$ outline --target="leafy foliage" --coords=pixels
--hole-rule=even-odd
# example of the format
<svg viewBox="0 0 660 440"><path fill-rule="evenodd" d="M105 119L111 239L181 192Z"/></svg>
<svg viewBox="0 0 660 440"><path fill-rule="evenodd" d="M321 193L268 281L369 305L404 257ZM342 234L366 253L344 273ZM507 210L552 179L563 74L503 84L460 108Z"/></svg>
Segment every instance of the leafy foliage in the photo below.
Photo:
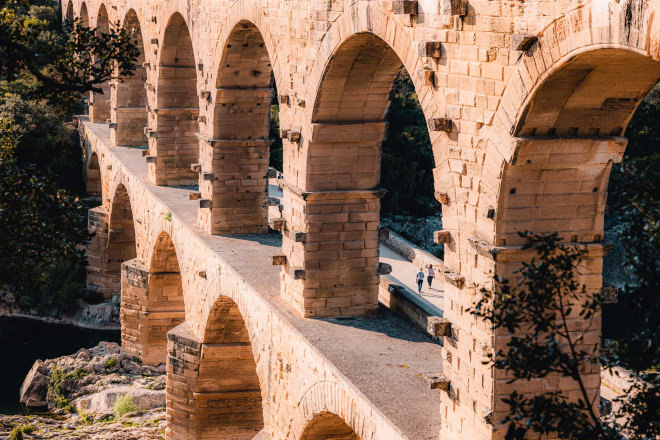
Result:
<svg viewBox="0 0 660 440"><path fill-rule="evenodd" d="M43 308L54 306L67 309L73 306L82 289L84 280L84 246L89 238L86 226L86 208L79 199L58 188L44 173L34 167L20 165L15 154L17 135L8 122L1 120L0 125L0 228L3 232L3 239L0 243L0 281L16 288L24 305Z"/></svg>
<svg viewBox="0 0 660 440"><path fill-rule="evenodd" d="M134 402L134 399L132 395L127 393L119 396L116 399L113 407L115 415L118 418L130 413L137 411L138 409Z"/></svg>
<svg viewBox="0 0 660 440"><path fill-rule="evenodd" d="M84 25L77 19L63 27L59 22L59 8L54 0L29 1L0 0L0 52L4 54L0 59L0 76L10 81L18 79L28 72L35 77L42 86L40 93L51 98L70 102L76 98L76 94L92 90L101 92L97 85L112 78L116 74L123 76L132 75L140 51L130 30L117 26L113 26L106 32L99 32Z"/></svg>
<svg viewBox="0 0 660 440"><path fill-rule="evenodd" d="M658 383L647 385L635 384L627 393L629 398L624 400L615 418L601 419L594 409L596 395L589 395L583 374L599 374L601 358L598 340L593 339L594 329L574 324L598 317L601 307L601 294L588 293L579 281L579 269L584 254L583 250L562 245L558 234L538 235L524 233L529 243L523 248L534 250L536 255L530 262L524 263L517 273L522 281L513 287L508 280L497 279L495 292L483 291L483 295L471 313L491 324L495 330L500 329L511 337L504 348L492 355L490 361L494 367L506 371L513 383L545 378L552 374L570 380L558 391L535 394L521 394L515 391L502 400L510 407L508 413L502 422L508 426L506 439L527 439L530 434L574 440L604 439L620 439L624 434L631 439L655 438L660 432L660 421L658 417ZM657 333L643 335L647 346L658 345ZM579 397L573 399L567 389L574 390Z"/></svg>

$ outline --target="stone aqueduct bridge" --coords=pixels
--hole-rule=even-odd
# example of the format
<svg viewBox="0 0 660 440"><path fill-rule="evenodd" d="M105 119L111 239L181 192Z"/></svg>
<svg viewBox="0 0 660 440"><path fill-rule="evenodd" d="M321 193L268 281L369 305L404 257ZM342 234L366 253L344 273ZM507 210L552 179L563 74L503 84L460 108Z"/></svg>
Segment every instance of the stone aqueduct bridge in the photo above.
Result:
<svg viewBox="0 0 660 440"><path fill-rule="evenodd" d="M601 289L603 221L610 164L620 161L627 142L622 135L637 105L660 77L660 2L653 0L450 0L235 0L64 0L64 19L77 18L102 30L116 24L136 30L143 55L136 76L104 85L105 93L91 96L90 119L80 125L87 146L89 192L102 196L102 205L91 211L90 224L98 233L90 246L91 282L109 294L122 292L123 348L150 363L168 362L167 437L173 439L501 439L503 431L494 425L506 409L499 399L511 391L504 374L482 365L485 354L502 347L507 335L473 319L466 311L481 288L491 289L494 275L507 277L528 256L516 231L560 232L567 242L584 244L589 251L581 276L589 292ZM380 145L386 131L385 119L391 82L402 65L410 72L429 127L435 162L435 192L442 203L446 262L445 315L453 329L440 347L386 311L377 312ZM284 144L283 236L267 232L268 111L276 86ZM560 389L578 397L574 382L552 378L515 386L528 393ZM585 322L575 317L572 329L587 331L585 345L599 342L600 319ZM418 376L441 371L450 383L447 391L431 390ZM597 398L600 380L597 365L584 365L588 393ZM271 265L276 254L282 267Z"/></svg>

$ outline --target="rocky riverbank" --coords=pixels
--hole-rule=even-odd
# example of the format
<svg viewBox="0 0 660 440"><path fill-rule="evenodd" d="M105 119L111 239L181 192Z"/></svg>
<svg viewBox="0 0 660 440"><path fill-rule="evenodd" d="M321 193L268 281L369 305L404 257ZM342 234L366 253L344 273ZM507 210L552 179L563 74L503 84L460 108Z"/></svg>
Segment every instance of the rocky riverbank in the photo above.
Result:
<svg viewBox="0 0 660 440"><path fill-rule="evenodd" d="M157 367L142 365L136 360L122 354L117 343L103 342L93 348L80 350L72 355L44 361L36 361L21 387L21 403L32 409L39 409L44 414L25 416L10 416L0 415L0 439L9 438L12 431L21 431L25 439L86 439L149 440L163 438L165 425L165 365Z"/></svg>
<svg viewBox="0 0 660 440"><path fill-rule="evenodd" d="M72 312L65 314L55 311L45 314L36 310L25 310L18 307L13 294L6 286L0 288L0 316L3 316L37 320L42 322L72 325L83 328L102 330L120 330L120 299L119 295L112 298L96 304L91 304L83 302Z"/></svg>

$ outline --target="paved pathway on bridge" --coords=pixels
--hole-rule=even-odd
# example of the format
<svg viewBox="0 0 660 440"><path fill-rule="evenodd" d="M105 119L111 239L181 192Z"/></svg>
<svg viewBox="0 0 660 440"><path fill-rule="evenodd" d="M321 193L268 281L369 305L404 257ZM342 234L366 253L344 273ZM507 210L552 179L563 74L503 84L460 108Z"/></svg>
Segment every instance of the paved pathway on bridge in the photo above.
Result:
<svg viewBox="0 0 660 440"><path fill-rule="evenodd" d="M140 179L153 196L167 206L175 220L193 232L199 241L213 250L222 261L224 268L241 276L257 295L268 302L273 311L288 322L331 364L388 419L407 437L422 440L436 440L441 424L440 406L441 390L431 390L423 379L424 375L442 373L442 348L406 321L383 308L379 315L347 318L303 319L296 315L280 297L280 267L272 265L272 256L281 253L281 237L277 234L234 236L209 235L197 226L197 202L188 200L191 189L149 185L147 165L139 149L126 147L107 147L109 151L121 161L124 172ZM109 130L106 124L93 124L82 121L109 146ZM397 263L397 274L401 266ZM138 199L131 203L141 203Z"/></svg>

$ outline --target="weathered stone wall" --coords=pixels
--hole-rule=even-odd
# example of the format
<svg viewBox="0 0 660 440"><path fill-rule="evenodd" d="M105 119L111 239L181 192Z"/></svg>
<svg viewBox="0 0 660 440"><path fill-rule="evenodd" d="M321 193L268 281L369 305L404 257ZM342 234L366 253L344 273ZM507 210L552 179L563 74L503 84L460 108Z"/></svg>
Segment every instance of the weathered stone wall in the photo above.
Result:
<svg viewBox="0 0 660 440"><path fill-rule="evenodd" d="M155 184L201 184L200 225L206 232L239 232L232 215L239 215L258 233L265 217L256 208L266 188L259 165L267 156L265 149L233 158L232 166L225 166L220 149L230 139L262 143L265 98L241 91L230 94L222 78L227 72L245 80L229 87L251 86L270 94L271 85L247 80L273 74L279 97L281 125L284 137L285 220L282 249L287 260L282 272L282 297L302 316L372 313L377 296L377 251L379 150L391 81L400 64L410 72L429 127L435 162L435 190L443 206L443 227L450 237L444 251L447 273L445 317L453 323L455 338L447 341L444 369L453 386L441 409L444 420L441 438L491 438L503 435L490 424L502 413L499 398L509 391L500 374L481 364L487 353L499 348L506 335L497 335L466 313L481 287L492 288L493 275L510 276L513 265L495 261L493 247L503 248L510 263L524 260L517 231L561 232L567 242L585 243L592 251L583 280L590 291L600 289L602 266L600 245L608 176L612 162L619 161L626 142L621 137L638 103L660 76L660 21L652 19L660 4L642 0L418 1L415 14L400 13L411 5L385 1L284 2L179 0L169 1L108 0L109 23L122 22L132 9L142 29L146 75L150 179ZM300 438L306 424L283 421L296 405L281 394L316 376L307 367L322 361L306 357L295 344L296 337L259 301L257 292L249 296L213 256L174 218L167 219L168 209L149 195L139 177L122 174L121 163L96 146L103 182L103 209L111 216L111 196L119 183L127 186L133 204L138 258L148 261L157 236L166 231L177 248L188 325L197 339L203 341L205 324L217 295L229 295L238 305L249 333L254 354L266 349L257 329L266 322L283 338L272 345L290 349L281 351L296 373L295 380L276 380L276 365L257 356L256 366L264 399L265 425L276 438ZM361 410L349 424L362 438L387 438L385 422ZM96 26L102 1L73 1L74 14ZM564 384L530 384L525 392L542 392ZM235 42L254 46L256 52L230 49ZM589 376L589 393L598 393L598 378ZM597 340L598 319L585 325ZM232 212L223 202L240 193ZM199 177L188 167L199 160ZM207 144L219 136L218 150ZM252 186L259 197L245 196Z"/></svg>

